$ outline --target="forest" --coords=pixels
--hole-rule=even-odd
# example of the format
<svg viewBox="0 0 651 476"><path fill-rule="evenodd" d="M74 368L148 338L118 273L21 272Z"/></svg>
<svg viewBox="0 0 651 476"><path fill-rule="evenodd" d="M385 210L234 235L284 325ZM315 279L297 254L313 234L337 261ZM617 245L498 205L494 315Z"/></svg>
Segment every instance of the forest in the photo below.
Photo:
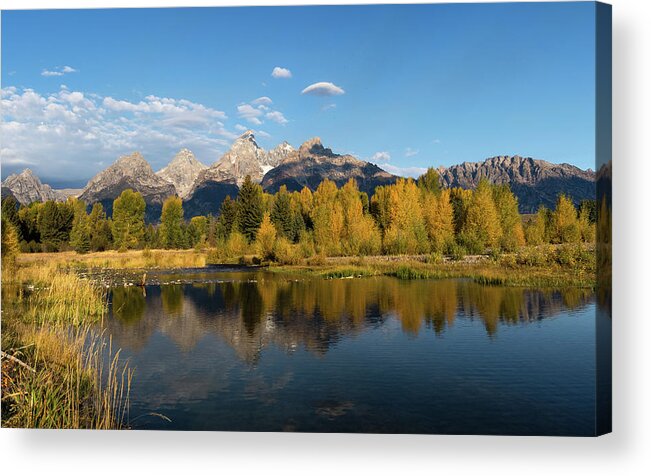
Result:
<svg viewBox="0 0 651 476"><path fill-rule="evenodd" d="M64 202L35 202L28 206L19 206L12 196L2 201L2 236L3 258L19 252L47 252L73 250L82 253L93 251L140 249L209 249L213 262L249 254L256 255L262 260L292 264L313 256L419 255L428 254L446 255L459 259L467 255L512 252L526 245L578 243L594 243L596 231L596 201L583 201L577 209L569 196L559 194L554 211L541 206L536 215L519 215L517 199L507 185L492 185L483 179L475 190L440 188L437 171L430 169L417 179L399 179L395 184L377 187L371 197L361 191L352 179L340 188L326 178L314 192L305 187L299 192L288 192L284 186L275 194L268 194L248 176L236 198L226 197L218 215L185 217L181 199L176 196L168 197L163 205L159 224L145 223L145 202L140 193L127 189L113 201L113 217L108 217L100 203L95 203L89 211L85 203L72 197Z"/></svg>

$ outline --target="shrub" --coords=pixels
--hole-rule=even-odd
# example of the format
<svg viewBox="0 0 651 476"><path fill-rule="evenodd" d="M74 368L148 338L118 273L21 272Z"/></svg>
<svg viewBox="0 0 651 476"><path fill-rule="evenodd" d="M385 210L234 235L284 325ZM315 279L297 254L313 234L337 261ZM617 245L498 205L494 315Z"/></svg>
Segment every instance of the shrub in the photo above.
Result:
<svg viewBox="0 0 651 476"><path fill-rule="evenodd" d="M467 253L465 247L457 243L455 243L450 246L449 253L451 258L455 261L460 261L464 259Z"/></svg>
<svg viewBox="0 0 651 476"><path fill-rule="evenodd" d="M300 263L302 257L299 245L294 245L288 239L281 237L276 240L273 252L275 258L280 264L293 265Z"/></svg>

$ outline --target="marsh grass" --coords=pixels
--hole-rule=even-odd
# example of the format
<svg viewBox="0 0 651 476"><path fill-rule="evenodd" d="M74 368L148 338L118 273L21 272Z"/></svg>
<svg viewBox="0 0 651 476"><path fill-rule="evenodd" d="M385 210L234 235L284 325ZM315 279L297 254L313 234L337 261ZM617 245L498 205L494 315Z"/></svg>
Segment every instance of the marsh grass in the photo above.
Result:
<svg viewBox="0 0 651 476"><path fill-rule="evenodd" d="M367 257L362 261L352 258L346 262L339 259L334 263L325 260L316 264L308 260L298 266L272 266L270 270L280 272L289 272L315 275L328 279L339 279L385 275L404 280L464 278L486 285L550 288L577 287L582 288L594 288L596 284L596 262L594 250L587 246L572 245L567 246L524 248L516 253L484 257L466 257L462 260L425 257L421 260L410 258L399 260L388 260L383 257Z"/></svg>
<svg viewBox="0 0 651 476"><path fill-rule="evenodd" d="M145 250L109 251L82 254L67 252L31 254L23 254L18 257L18 263L24 266L36 265L42 267L53 267L59 269L105 268L110 269L144 269L157 268L161 269L203 267L207 264L207 258L210 250L157 250L143 249Z"/></svg>
<svg viewBox="0 0 651 476"><path fill-rule="evenodd" d="M97 428L101 429L122 428L128 425L129 390L133 373L128 364L120 360L120 352L112 349L111 339L99 333L94 325L104 317L107 309L107 297L105 291L71 272L61 269L56 262L21 265L10 273L3 273L2 300L3 308L2 331L2 425L10 427L41 428Z"/></svg>

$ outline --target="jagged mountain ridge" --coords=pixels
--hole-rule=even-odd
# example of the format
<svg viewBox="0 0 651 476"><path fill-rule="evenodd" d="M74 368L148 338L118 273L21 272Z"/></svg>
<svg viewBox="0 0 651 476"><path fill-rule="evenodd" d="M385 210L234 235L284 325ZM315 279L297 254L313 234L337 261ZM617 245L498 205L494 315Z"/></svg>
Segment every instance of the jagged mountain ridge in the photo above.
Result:
<svg viewBox="0 0 651 476"><path fill-rule="evenodd" d="M28 167L21 172L22 173L9 175L2 184L2 188L5 189L2 196L11 194L20 204L27 205L33 202L38 201L56 200L61 201L66 199L67 195L63 192L58 191L46 184L43 184L37 176Z"/></svg>
<svg viewBox="0 0 651 476"><path fill-rule="evenodd" d="M251 176L252 180L259 183L267 172L281 163L288 155L294 151L293 147L286 142L267 152L257 144L253 131L248 130L235 140L230 148L219 160L199 174L193 187L192 193L206 182L233 182L240 186L247 175Z"/></svg>
<svg viewBox="0 0 651 476"><path fill-rule="evenodd" d="M325 177L340 185L355 177L361 190L372 193L376 186L394 182L397 178L373 164L357 159L350 155L340 155L323 146L319 138L309 139L297 149L284 142L268 152L258 146L251 131L247 131L235 141L232 148L210 167L201 164L188 149L181 150L166 167L155 173L140 153L122 157L112 165L91 179L79 197L89 205L100 201L111 214L113 201L126 187L143 193L147 206L147 221L158 221L164 199L176 193L183 198L186 217L209 213L217 214L222 201L228 195L236 197L243 172L253 171L265 190L274 193L284 184L291 190L299 190L305 186L314 190ZM438 167L441 184L448 187L474 188L483 176L493 183L508 183L518 198L521 213L534 213L541 204L553 209L558 193L563 192L571 196L577 204L581 199L595 199L595 173L590 170L585 171L568 164L553 164L545 161L517 156L500 156L473 163L467 162L449 167ZM20 174L14 174L3 181L2 196L13 195L23 204L50 199L61 200L78 191L58 191L43 183L27 168Z"/></svg>
<svg viewBox="0 0 651 476"><path fill-rule="evenodd" d="M516 155L514 156L498 156L486 159L482 162L467 162L449 167L440 167L436 170L439 172L441 185L447 187L475 188L481 179L485 178L495 184L509 184L513 192L519 199L520 213L535 213L541 204L553 209L555 205L558 194L562 192L572 197L577 205L582 199L595 199L595 173L591 170L584 170L569 164L555 164L545 161Z"/></svg>
<svg viewBox="0 0 651 476"><path fill-rule="evenodd" d="M283 184L291 191L297 191L305 187L315 190L324 179L330 179L340 187L352 177L356 180L360 190L371 194L377 186L393 183L398 177L387 172L375 165L358 159L350 155L340 155L332 152L332 150L323 146L320 138L315 137L302 144L299 149L288 154L284 161L267 173L263 178L261 183L266 192L275 193Z"/></svg>
<svg viewBox="0 0 651 476"><path fill-rule="evenodd" d="M178 195L184 200L191 192L194 182L202 171L208 168L207 166L198 161L190 150L184 148L177 153L168 165L155 174L173 184Z"/></svg>
<svg viewBox="0 0 651 476"><path fill-rule="evenodd" d="M122 156L113 164L93 177L88 183L79 197L89 206L98 202L102 203L108 214L112 214L112 208L113 200L119 196L125 189L131 189L142 194L147 206L146 217L151 221L158 220L163 203L166 198L176 193L175 186L163 178L155 174L150 165L138 151L129 155Z"/></svg>

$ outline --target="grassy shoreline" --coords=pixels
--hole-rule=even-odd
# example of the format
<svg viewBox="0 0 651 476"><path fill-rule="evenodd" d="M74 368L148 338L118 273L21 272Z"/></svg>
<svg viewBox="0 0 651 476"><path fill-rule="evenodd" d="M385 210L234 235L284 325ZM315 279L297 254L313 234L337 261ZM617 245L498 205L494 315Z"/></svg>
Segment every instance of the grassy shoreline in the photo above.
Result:
<svg viewBox="0 0 651 476"><path fill-rule="evenodd" d="M112 349L110 336L105 336L96 327L107 311L107 298L105 290L54 264L8 265L4 263L2 277L2 426L24 428L78 428L119 429L128 425L129 392L133 372L127 363L120 361L120 351ZM110 358L106 364L104 358L107 354Z"/></svg>
<svg viewBox="0 0 651 476"><path fill-rule="evenodd" d="M391 276L401 279L433 279L462 278L471 279L481 284L492 285L556 288L569 286L573 287L592 288L596 287L596 262L594 248L586 245L549 245L534 247L525 247L515 253L496 255L470 255L458 260L439 255L411 255L407 256L387 255L359 257L330 257L316 256L302 260L296 264L262 263L253 255L239 256L212 262L210 249L200 250L132 250L125 252L110 251L84 254L69 252L34 254L18 256L19 268L50 268L66 270L74 270L88 268L100 268L118 270L164 270L184 268L201 268L211 264L244 265L261 264L271 271L318 276L328 279L376 276Z"/></svg>

